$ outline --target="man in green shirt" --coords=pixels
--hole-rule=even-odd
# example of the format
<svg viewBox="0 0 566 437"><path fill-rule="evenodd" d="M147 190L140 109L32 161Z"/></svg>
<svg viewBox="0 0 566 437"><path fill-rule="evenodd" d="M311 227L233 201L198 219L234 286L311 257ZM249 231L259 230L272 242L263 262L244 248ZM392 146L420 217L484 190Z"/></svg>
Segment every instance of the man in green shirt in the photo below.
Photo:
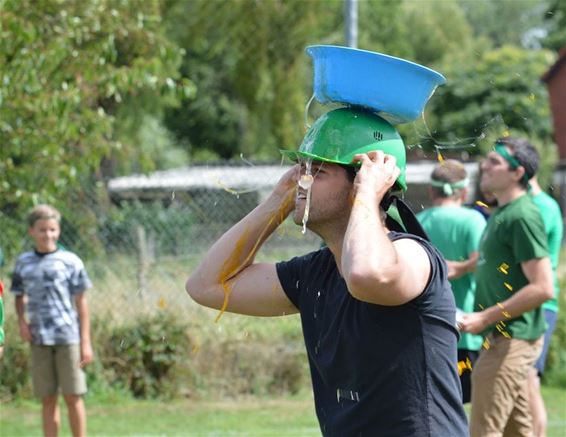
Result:
<svg viewBox="0 0 566 437"><path fill-rule="evenodd" d="M546 326L541 305L552 296L552 273L544 227L539 211L527 193L528 181L537 172L539 160L537 151L527 140L510 137L505 137L497 141L494 148L482 163L481 189L495 194L499 207L489 218L480 245L480 254L476 269L476 289L475 312L463 316L460 325L461 331L486 335L486 341L472 373L472 409L470 423L470 432L472 437L511 435L516 436L532 436L533 430L529 386L529 374L542 349L544 333Z"/></svg>
<svg viewBox="0 0 566 437"><path fill-rule="evenodd" d="M465 167L458 160L448 159L436 165L431 175L429 193L433 206L417 214L418 219L432 242L444 256L448 266L448 275L455 298L457 308L464 313L473 312L476 285L473 273L477 259L479 243L486 221L480 212L463 206L467 197L469 181ZM471 384L470 373L476 360L483 341L481 336L462 332L458 345L458 370L462 387L463 403L471 402Z"/></svg>
<svg viewBox="0 0 566 437"><path fill-rule="evenodd" d="M558 305L559 283L557 273L557 269L563 235L563 221L560 207L556 201L541 189L536 176L530 179L532 199L539 210L544 224L553 273L554 297L546 301L542 306L548 327L545 333L543 350L531 372L530 378L531 388L531 400L533 411L534 436L546 436L547 415L543 399L540 392L540 378L544 372L546 358L550 345L550 341L556 325Z"/></svg>

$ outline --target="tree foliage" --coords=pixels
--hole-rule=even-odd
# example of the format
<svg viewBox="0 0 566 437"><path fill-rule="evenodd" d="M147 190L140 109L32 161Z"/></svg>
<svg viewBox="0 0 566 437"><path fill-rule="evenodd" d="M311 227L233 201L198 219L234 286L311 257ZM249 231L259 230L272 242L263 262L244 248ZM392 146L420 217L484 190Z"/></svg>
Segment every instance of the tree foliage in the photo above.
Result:
<svg viewBox="0 0 566 437"><path fill-rule="evenodd" d="M177 68L181 58L181 51L163 36L161 29L160 4L156 2L141 2L102 0L84 2L79 0L5 0L2 6L0 48L1 81L0 94L0 172L3 176L0 186L0 212L20 211L39 201L54 202L80 189L81 182L99 172L102 160L118 152L123 159L130 157L128 144L120 141L117 131L121 118L121 111L128 101L139 107L141 99L151 96L153 105L171 104L181 96L192 92L190 82L181 80Z"/></svg>
<svg viewBox="0 0 566 437"><path fill-rule="evenodd" d="M566 2L563 0L552 0L548 6L544 16L549 31L543 41L543 46L557 52L566 47Z"/></svg>
<svg viewBox="0 0 566 437"><path fill-rule="evenodd" d="M476 38L481 38L494 49L507 45L524 46L529 44L529 36L532 31L543 27L543 13L547 2L538 0L458 0L463 10Z"/></svg>
<svg viewBox="0 0 566 437"><path fill-rule="evenodd" d="M499 49L488 51L464 64L459 59L446 63L443 70L449 81L447 86L439 88L437 95L431 103L439 121L437 128L441 137L454 141L471 138L476 139L491 128L500 129L500 135L508 126L547 141L551 139L550 116L545 86L540 82L540 77L553 61L552 53L544 51L533 51L510 46L506 46Z"/></svg>
<svg viewBox="0 0 566 437"><path fill-rule="evenodd" d="M172 1L168 15L171 37L187 51L181 69L182 73L190 76L197 86L197 98L169 111L166 119L167 125L185 145L195 158L205 149L226 160L243 153L261 157L276 158L278 148L295 146L302 136L304 106L308 98L307 82L310 72L304 50L308 44L320 42L319 36L327 32L328 23L337 22L341 12L341 2L306 2L298 0L257 2L252 0L236 0L228 2L211 2L206 0ZM338 43L337 37L331 36L326 41ZM330 35L336 31L333 26Z"/></svg>
<svg viewBox="0 0 566 437"><path fill-rule="evenodd" d="M312 66L303 49L310 44L344 44L343 1L255 0L210 1L206 0L2 0L0 51L1 74L0 97L0 170L5 176L0 185L0 210L6 211L57 198L80 185L81 179L150 170L185 162L184 152L195 158L236 158L240 153L256 159L278 159L278 148L296 148L304 133L305 106L311 94ZM545 6L548 10L550 37L560 35L564 22L563 2L462 0L426 1L367 0L359 3L359 47L409 59L439 69L449 81L430 102L428 119L441 136L449 141L478 136L496 120L543 139L550 138L545 91L537 79L548 65L548 52L520 49L527 33L541 26ZM180 99L196 92L194 99Z"/></svg>
<svg viewBox="0 0 566 437"><path fill-rule="evenodd" d="M410 48L410 58L424 65L436 67L447 54L469 50L472 38L472 29L466 18L463 10L456 0L441 1L432 1L408 2L403 3L403 27L406 31L406 40Z"/></svg>
<svg viewBox="0 0 566 437"><path fill-rule="evenodd" d="M543 158L543 182L549 181L548 174L553 166L552 162L557 155L552 139L552 131L546 86L540 80L541 76L553 62L554 57L551 52L543 50L530 50L512 46L505 46L499 49L489 50L474 56L470 54L466 63L459 56L445 61L443 71L448 80L447 85L439 88L430 105L430 111L434 113L433 134L422 141L430 147L439 145L448 149L465 149L471 154L483 154L490 148L496 138L510 133L529 138L539 149Z"/></svg>

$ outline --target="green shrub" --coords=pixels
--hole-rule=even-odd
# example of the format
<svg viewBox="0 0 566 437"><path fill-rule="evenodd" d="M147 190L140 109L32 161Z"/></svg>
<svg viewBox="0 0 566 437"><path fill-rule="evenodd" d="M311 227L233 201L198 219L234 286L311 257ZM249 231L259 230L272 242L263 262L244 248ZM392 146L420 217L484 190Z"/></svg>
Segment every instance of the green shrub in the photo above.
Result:
<svg viewBox="0 0 566 437"><path fill-rule="evenodd" d="M10 400L17 397L24 396L29 396L31 393L31 380L29 372L30 362L30 346L19 338L19 329L16 317L9 315L5 321L6 342L4 346L4 355L0 363L0 400Z"/></svg>
<svg viewBox="0 0 566 437"><path fill-rule="evenodd" d="M136 398L165 397L172 397L178 394L181 386L176 379L176 373L184 373L180 366L184 361L185 351L189 349L191 343L186 331L186 326L178 320L176 316L166 312L160 312L155 315L147 315L143 314L130 323L108 329L103 320L97 321L92 334L96 336L99 347L98 355L102 366L96 373L92 373L92 380L103 379L97 383L104 388L104 384L109 384L113 387L124 388L130 391Z"/></svg>
<svg viewBox="0 0 566 437"><path fill-rule="evenodd" d="M221 341L211 342L202 348L194 359L199 374L198 388L205 393L213 392L222 397L236 397L244 395L268 396L294 394L308 386L307 360L302 341L294 343L286 343L280 336L275 342L273 338L249 338L245 340L229 339Z"/></svg>
<svg viewBox="0 0 566 437"><path fill-rule="evenodd" d="M559 309L557 323L551 341L546 363L546 368L543 380L547 385L560 386L566 388L566 274L563 274L560 282ZM566 263L566 250L563 250L561 259Z"/></svg>

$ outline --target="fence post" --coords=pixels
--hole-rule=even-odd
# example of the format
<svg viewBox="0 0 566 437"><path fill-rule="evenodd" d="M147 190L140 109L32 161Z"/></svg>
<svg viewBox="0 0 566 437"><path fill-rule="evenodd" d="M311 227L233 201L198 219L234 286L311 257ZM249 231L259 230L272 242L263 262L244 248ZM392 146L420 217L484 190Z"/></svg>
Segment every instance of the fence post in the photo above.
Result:
<svg viewBox="0 0 566 437"><path fill-rule="evenodd" d="M143 298L145 297L146 286L147 282L147 273L149 265L149 254L147 241L146 236L145 229L142 225L138 225L136 228L137 243L138 251L137 282L139 295Z"/></svg>

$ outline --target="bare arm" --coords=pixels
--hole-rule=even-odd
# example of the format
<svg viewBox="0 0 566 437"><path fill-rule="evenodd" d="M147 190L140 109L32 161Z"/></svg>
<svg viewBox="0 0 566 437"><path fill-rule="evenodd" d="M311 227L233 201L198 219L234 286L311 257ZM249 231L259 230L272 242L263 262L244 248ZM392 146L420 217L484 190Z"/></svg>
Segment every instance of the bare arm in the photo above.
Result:
<svg viewBox="0 0 566 437"><path fill-rule="evenodd" d="M464 261L455 261L445 260L448 267L448 280L457 279L465 275L474 271L476 267L477 261L479 257L479 252L476 251L471 253L468 259Z"/></svg>
<svg viewBox="0 0 566 437"><path fill-rule="evenodd" d="M229 230L211 247L200 264L187 280L186 289L190 296L201 305L242 314L261 316L274 316L298 312L296 308L287 297L281 286L276 271L275 264L254 263L255 255L263 243L283 221L293 209L298 167L295 166L284 175L270 196L243 219Z"/></svg>
<svg viewBox="0 0 566 437"><path fill-rule="evenodd" d="M345 236L341 259L342 274L352 295L360 300L376 304L393 306L403 304L420 295L426 286L430 272L430 261L426 252L419 243L411 239L401 239L392 243L387 236L387 231L380 217L379 204L385 194L394 183L400 172L395 162L395 158L380 151L357 156L356 159L362 162L362 166L356 177L353 207Z"/></svg>
<svg viewBox="0 0 566 437"><path fill-rule="evenodd" d="M521 263L522 270L529 282L528 284L516 292L509 298L497 305L487 308L483 311L464 315L463 320L460 325L462 331L474 333L480 333L488 327L497 324L498 322L513 318L539 307L543 302L552 297L553 293L552 271L550 261L548 257L534 259Z"/></svg>
<svg viewBox="0 0 566 437"><path fill-rule="evenodd" d="M94 358L90 333L90 317L89 313L86 293L82 292L75 296L75 302L79 319L80 335L81 359L80 366L82 367L92 362Z"/></svg>
<svg viewBox="0 0 566 437"><path fill-rule="evenodd" d="M15 307L18 320L20 335L23 341L27 342L31 342L32 338L29 326L26 320L25 315L26 298L25 294L21 294L16 296L15 303Z"/></svg>

